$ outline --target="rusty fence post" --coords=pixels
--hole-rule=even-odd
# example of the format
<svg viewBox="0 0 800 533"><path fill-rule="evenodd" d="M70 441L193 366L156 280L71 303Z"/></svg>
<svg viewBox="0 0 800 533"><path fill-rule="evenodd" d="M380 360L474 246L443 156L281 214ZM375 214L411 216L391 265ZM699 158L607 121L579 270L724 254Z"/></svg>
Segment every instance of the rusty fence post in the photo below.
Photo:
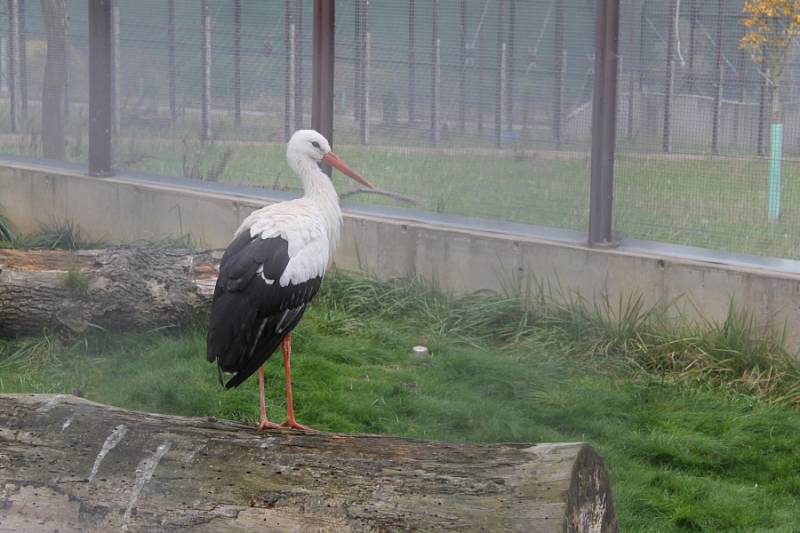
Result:
<svg viewBox="0 0 800 533"><path fill-rule="evenodd" d="M313 27L312 91L312 127L325 136L332 145L334 133L333 126L334 84L335 40L335 0L314 0ZM330 175L331 169L327 164L322 167Z"/></svg>
<svg viewBox="0 0 800 533"><path fill-rule="evenodd" d="M596 0L595 84L593 98L591 172L590 193L589 246L614 246L612 234L613 184L616 128L618 63L619 11L619 0Z"/></svg>
<svg viewBox="0 0 800 533"><path fill-rule="evenodd" d="M112 17L111 0L88 0L89 24L89 174L93 176L112 176L111 141L112 67L111 62L112 46L111 42L112 32Z"/></svg>

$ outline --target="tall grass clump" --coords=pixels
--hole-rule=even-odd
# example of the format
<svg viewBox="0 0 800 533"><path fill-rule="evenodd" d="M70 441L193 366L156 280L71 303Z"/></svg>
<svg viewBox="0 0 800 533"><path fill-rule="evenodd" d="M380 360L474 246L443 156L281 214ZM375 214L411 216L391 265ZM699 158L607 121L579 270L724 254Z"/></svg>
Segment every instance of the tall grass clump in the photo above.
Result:
<svg viewBox="0 0 800 533"><path fill-rule="evenodd" d="M385 282L363 277L351 276L340 271L327 278L320 297L326 307L343 311L353 315L390 319L397 318L414 321L430 335L449 336L459 341L471 344L478 341L495 339L501 342L508 342L520 338L531 331L531 310L520 297L479 293L458 297L446 295L426 285L421 280L393 280Z"/></svg>
<svg viewBox="0 0 800 533"><path fill-rule="evenodd" d="M690 324L685 320L668 329L653 329L648 336L648 341L641 348L628 353L628 357L643 369L653 373L666 375L674 379L709 386L726 388L745 393L753 394L775 403L800 406L800 364L786 348L785 331L757 324L752 315L730 303L726 317L721 323L705 319Z"/></svg>
<svg viewBox="0 0 800 533"><path fill-rule="evenodd" d="M27 235L18 235L2 243L5 247L20 248L56 249L73 250L102 247L103 243L86 240L82 237L80 227L72 221L64 221L64 222L42 227L37 232Z"/></svg>
<svg viewBox="0 0 800 533"><path fill-rule="evenodd" d="M633 294L613 301L604 293L591 300L538 287L533 290L511 294L477 293L460 296L445 294L417 280L394 280L386 282L336 272L327 279L320 297L326 307L364 318L415 320L421 335L448 337L467 344L486 342L505 344L546 339L567 346L572 356L581 358L586 364L624 366L633 375L644 373L672 380L755 395L770 402L800 407L800 364L786 348L784 332L757 324L752 315L730 304L725 320L717 322L708 319L690 320L678 308L675 301L648 304L641 295Z"/></svg>
<svg viewBox="0 0 800 533"><path fill-rule="evenodd" d="M0 211L0 242L10 242L14 240L15 236L11 228L11 224L7 217Z"/></svg>
<svg viewBox="0 0 800 533"><path fill-rule="evenodd" d="M59 359L59 352L62 347L57 339L47 334L41 336L15 340L0 340L0 371L12 368L24 371L32 372L41 367L57 363Z"/></svg>

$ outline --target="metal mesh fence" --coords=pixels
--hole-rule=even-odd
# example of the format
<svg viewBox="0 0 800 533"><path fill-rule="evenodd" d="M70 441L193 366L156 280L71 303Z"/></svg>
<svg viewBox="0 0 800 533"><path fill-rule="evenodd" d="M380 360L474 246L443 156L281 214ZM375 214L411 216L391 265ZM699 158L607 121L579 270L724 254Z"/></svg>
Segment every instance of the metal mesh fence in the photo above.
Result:
<svg viewBox="0 0 800 533"><path fill-rule="evenodd" d="M781 84L784 130L781 184L770 183L770 121L769 88L763 66L754 62L750 51L739 45L746 31L742 0L692 0L653 2L623 0L622 5L620 53L624 56L619 74L617 157L615 177L615 233L627 236L750 253L800 258L800 217L797 155L800 119L797 102L800 69L796 46L792 46ZM770 188L781 199L779 213L770 213Z"/></svg>
<svg viewBox="0 0 800 533"><path fill-rule="evenodd" d="M337 0L333 130L337 149L348 161L393 196L356 195L356 200L585 231L587 226L594 67L595 2L587 0L413 0L391 2ZM776 182L770 142L770 89L747 51L741 49L743 0L621 0L614 220L615 235L800 259L797 154L800 150L800 106L797 102L800 66L794 46L779 89L784 135L781 171ZM311 126L312 2L239 0L118 0L113 4L112 49L114 166L121 168L283 189L299 186L285 164L284 143L293 130ZM1 151L41 156L41 104L47 37L41 2L13 0L0 3L0 96ZM65 0L67 19L66 159L87 162L88 16L86 0Z"/></svg>

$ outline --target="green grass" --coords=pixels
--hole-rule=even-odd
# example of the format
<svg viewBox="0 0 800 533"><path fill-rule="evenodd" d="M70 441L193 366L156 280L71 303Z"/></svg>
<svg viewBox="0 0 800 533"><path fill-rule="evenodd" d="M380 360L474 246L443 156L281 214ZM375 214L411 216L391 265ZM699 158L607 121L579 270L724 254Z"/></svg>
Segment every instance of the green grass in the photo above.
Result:
<svg viewBox="0 0 800 533"><path fill-rule="evenodd" d="M296 405L300 421L325 430L384 433L431 439L482 442L518 441L531 442L588 441L598 449L609 468L622 531L792 531L800 521L800 453L800 411L779 394L737 387L735 380L703 379L704 374L681 374L682 365L660 368L646 363L645 353L657 361L669 357L665 347L681 342L685 352L704 352L719 367L734 359L740 375L755 367L787 360L773 338L753 339L745 317L700 330L675 330L670 339L658 326L659 310L645 309L634 300L595 307L579 302L560 306L539 297L537 305L526 308L517 297L447 297L410 283L383 283L337 274L331 277L294 336ZM256 379L227 392L218 385L215 367L204 360L205 330L202 321L187 329L119 333L93 332L66 346L49 336L0 342L0 392L80 392L93 400L136 409L196 416L214 416L254 422L258 415ZM267 365L269 413L279 421L284 413L282 374L277 356ZM418 342L430 346L432 358L414 359L407 351Z"/></svg>

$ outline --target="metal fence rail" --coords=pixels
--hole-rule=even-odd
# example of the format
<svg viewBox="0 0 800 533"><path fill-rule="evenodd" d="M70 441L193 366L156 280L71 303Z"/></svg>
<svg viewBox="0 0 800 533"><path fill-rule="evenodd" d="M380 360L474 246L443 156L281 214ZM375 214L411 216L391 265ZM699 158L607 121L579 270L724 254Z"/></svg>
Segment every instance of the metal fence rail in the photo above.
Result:
<svg viewBox="0 0 800 533"><path fill-rule="evenodd" d="M358 196L358 200L405 205L410 202L423 209L588 231L591 243L607 245L624 236L800 259L800 97L800 63L793 45L778 89L772 88L740 42L747 28L742 24L743 0L457 0L374 2L367 0L231 0L64 0L66 19L65 158L88 163L96 174L118 167L283 188L294 186L282 160L282 144L295 129L312 126L324 131L371 178L398 198ZM48 35L40 2L9 0L0 7L0 151L41 155L41 107ZM776 155L769 101L773 90L779 90L782 113L782 151ZM108 9L108 35L94 31L97 9Z"/></svg>

